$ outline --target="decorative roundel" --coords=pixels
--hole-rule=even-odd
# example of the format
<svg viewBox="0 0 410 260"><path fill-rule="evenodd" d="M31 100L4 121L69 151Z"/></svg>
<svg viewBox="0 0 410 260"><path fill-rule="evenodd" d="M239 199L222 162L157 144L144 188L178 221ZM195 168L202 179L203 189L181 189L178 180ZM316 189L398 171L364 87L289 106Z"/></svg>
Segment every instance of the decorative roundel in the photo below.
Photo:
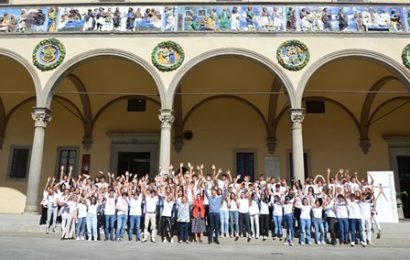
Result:
<svg viewBox="0 0 410 260"><path fill-rule="evenodd" d="M66 51L64 45L58 40L54 38L43 40L35 47L33 53L33 62L36 67L42 71L46 71L54 69L60 65L63 61L66 55Z"/></svg>
<svg viewBox="0 0 410 260"><path fill-rule="evenodd" d="M160 71L172 71L176 69L183 63L185 54L181 46L173 41L165 41L160 43L156 46L152 52L151 56L152 62Z"/></svg>
<svg viewBox="0 0 410 260"><path fill-rule="evenodd" d="M309 61L310 55L308 48L305 44L297 40L290 40L283 43L278 47L277 52L277 58L282 67L289 70L294 71L298 71L302 69L306 66Z"/></svg>
<svg viewBox="0 0 410 260"><path fill-rule="evenodd" d="M402 52L402 59L404 66L408 68L409 70L410 68L410 44L409 44L405 46Z"/></svg>

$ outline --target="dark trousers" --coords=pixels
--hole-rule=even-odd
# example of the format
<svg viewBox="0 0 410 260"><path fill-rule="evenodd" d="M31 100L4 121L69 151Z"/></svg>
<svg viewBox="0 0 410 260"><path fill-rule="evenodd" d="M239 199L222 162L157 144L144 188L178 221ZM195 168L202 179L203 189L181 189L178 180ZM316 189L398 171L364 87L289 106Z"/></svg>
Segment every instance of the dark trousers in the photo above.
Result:
<svg viewBox="0 0 410 260"><path fill-rule="evenodd" d="M215 229L215 241L219 240L218 239L219 234L220 230L220 213L218 213L210 212L208 215L209 227L210 225L208 239L211 243L213 240L213 233Z"/></svg>
<svg viewBox="0 0 410 260"><path fill-rule="evenodd" d="M328 224L329 226L329 230L331 237L331 243L336 243L336 229L335 231L336 223L336 218L331 217L327 217Z"/></svg>
<svg viewBox="0 0 410 260"><path fill-rule="evenodd" d="M160 227L161 232L160 232L162 239L167 238L171 238L172 225L171 221L171 217L169 217L161 216L160 221L161 222Z"/></svg>
<svg viewBox="0 0 410 260"><path fill-rule="evenodd" d="M179 222L179 240L183 241L185 241L183 242L188 241L188 233L189 223L187 222Z"/></svg>
<svg viewBox="0 0 410 260"><path fill-rule="evenodd" d="M269 219L269 214L265 214L265 215L262 214L258 217L260 218L259 222L260 226L260 235L263 236L268 236L269 232L269 223L270 217Z"/></svg>
<svg viewBox="0 0 410 260"><path fill-rule="evenodd" d="M239 213L239 233L241 237L244 233L243 232L245 228L245 235L251 235L250 220L250 218L249 213Z"/></svg>

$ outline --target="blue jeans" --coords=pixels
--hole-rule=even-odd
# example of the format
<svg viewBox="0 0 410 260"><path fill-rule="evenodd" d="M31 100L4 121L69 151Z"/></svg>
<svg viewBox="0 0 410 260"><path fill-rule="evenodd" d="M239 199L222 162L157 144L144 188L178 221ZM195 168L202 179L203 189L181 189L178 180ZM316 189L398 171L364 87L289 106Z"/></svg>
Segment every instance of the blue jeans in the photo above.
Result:
<svg viewBox="0 0 410 260"><path fill-rule="evenodd" d="M209 226L210 226L209 231L208 240L211 242L215 239L215 241L217 241L219 236L220 224L220 214L219 212L217 213L211 212L208 214ZM215 229L215 237L214 239L213 233Z"/></svg>
<svg viewBox="0 0 410 260"><path fill-rule="evenodd" d="M117 216L117 221L116 238L117 240L122 239L124 238L124 234L125 226L127 219L127 215L123 214L121 214Z"/></svg>
<svg viewBox="0 0 410 260"><path fill-rule="evenodd" d="M360 241L362 242L364 241L363 236L363 230L362 226L361 219L349 219L350 224L351 238L351 242L355 242L356 240L356 233L355 235L356 228L357 228L359 236Z"/></svg>
<svg viewBox="0 0 410 260"><path fill-rule="evenodd" d="M85 234L86 217L81 217L83 218L78 218L78 220L76 230L76 237L84 236Z"/></svg>
<svg viewBox="0 0 410 260"><path fill-rule="evenodd" d="M230 234L233 235L238 235L239 233L239 212L237 211L229 211L229 216Z"/></svg>
<svg viewBox="0 0 410 260"><path fill-rule="evenodd" d="M104 226L105 240L107 240L114 239L113 235L114 225L116 217L115 215L105 215L104 218Z"/></svg>
<svg viewBox="0 0 410 260"><path fill-rule="evenodd" d="M348 239L348 234L349 226L348 219L346 218L338 218L339 227L340 233L340 242L343 243L347 241Z"/></svg>
<svg viewBox="0 0 410 260"><path fill-rule="evenodd" d="M325 237L324 226L323 219L321 218L314 218L313 223L314 223L315 233L315 237L316 243L320 242L324 242L325 241ZM320 232L320 236L319 238L319 234Z"/></svg>
<svg viewBox="0 0 410 260"><path fill-rule="evenodd" d="M274 226L274 237L282 237L282 216L273 216Z"/></svg>
<svg viewBox="0 0 410 260"><path fill-rule="evenodd" d="M300 240L301 244L304 244L306 239L307 241L307 243L311 243L311 219L300 219L301 228L300 229Z"/></svg>
<svg viewBox="0 0 410 260"><path fill-rule="evenodd" d="M292 242L294 237L294 223L293 214L289 214L282 216L284 217L284 221L286 228L286 235L287 233L286 240L288 242Z"/></svg>
<svg viewBox="0 0 410 260"><path fill-rule="evenodd" d="M133 215L131 215L130 218L130 224L128 232L128 237L130 241L132 240L132 236L134 231L134 227L136 230L136 241L141 240L141 232L140 228L141 220L141 216Z"/></svg>
<svg viewBox="0 0 410 260"><path fill-rule="evenodd" d="M179 229L180 227L179 234L179 240L181 240L185 242L186 241L188 241L188 234L189 222L179 222Z"/></svg>
<svg viewBox="0 0 410 260"><path fill-rule="evenodd" d="M98 235L97 232L97 215L89 214L88 213L86 220L88 238L91 239L97 240Z"/></svg>
<svg viewBox="0 0 410 260"><path fill-rule="evenodd" d="M229 213L230 212L221 210L220 213L220 219L221 233L222 235L230 233L229 232Z"/></svg>

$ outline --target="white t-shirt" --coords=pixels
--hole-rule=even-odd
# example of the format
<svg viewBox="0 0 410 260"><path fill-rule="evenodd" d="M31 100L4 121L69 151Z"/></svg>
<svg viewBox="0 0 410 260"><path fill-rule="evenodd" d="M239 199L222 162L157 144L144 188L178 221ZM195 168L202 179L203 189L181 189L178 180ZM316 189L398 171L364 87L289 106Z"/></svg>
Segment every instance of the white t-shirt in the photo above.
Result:
<svg viewBox="0 0 410 260"><path fill-rule="evenodd" d="M246 199L239 199L239 201L240 205L238 211L239 209L239 213L249 213L249 200L245 198Z"/></svg>
<svg viewBox="0 0 410 260"><path fill-rule="evenodd" d="M121 196L119 197L118 197L116 205L117 213L117 215L127 215L128 211L128 203L127 199Z"/></svg>
<svg viewBox="0 0 410 260"><path fill-rule="evenodd" d="M97 210L99 205L98 204L92 205L94 204L88 204L87 209L88 207L88 215L97 215Z"/></svg>
<svg viewBox="0 0 410 260"><path fill-rule="evenodd" d="M322 218L323 208L321 207L317 207L319 208L314 208L312 209L314 218L319 218L321 219Z"/></svg>
<svg viewBox="0 0 410 260"><path fill-rule="evenodd" d="M145 201L146 214L147 213L155 213L156 211L158 200L158 196L150 197L152 196L146 196Z"/></svg>
<svg viewBox="0 0 410 260"><path fill-rule="evenodd" d="M268 203L266 203L262 201L260 203L260 214L263 215L269 215L269 207Z"/></svg>
<svg viewBox="0 0 410 260"><path fill-rule="evenodd" d="M333 200L326 206L325 210L326 216L330 218L336 218L336 214L334 208L334 204Z"/></svg>
<svg viewBox="0 0 410 260"><path fill-rule="evenodd" d="M228 208L226 200L223 200L220 210L221 211L228 211Z"/></svg>
<svg viewBox="0 0 410 260"><path fill-rule="evenodd" d="M346 203L342 202L338 202L337 204L336 202L336 214L337 218L348 218L348 211Z"/></svg>
<svg viewBox="0 0 410 260"><path fill-rule="evenodd" d="M293 203L287 203L289 204L284 204L283 207L284 215L292 214L293 212Z"/></svg>
<svg viewBox="0 0 410 260"><path fill-rule="evenodd" d="M279 203L274 203L273 206L273 216L282 216L283 214L283 206Z"/></svg>
<svg viewBox="0 0 410 260"><path fill-rule="evenodd" d="M104 213L106 215L115 215L115 197L111 198L109 196L106 200L105 204Z"/></svg>
<svg viewBox="0 0 410 260"><path fill-rule="evenodd" d="M251 206L249 208L249 213L250 215L254 215L259 214L259 206L257 202L258 201L252 200L251 202Z"/></svg>
<svg viewBox="0 0 410 260"><path fill-rule="evenodd" d="M83 218L87 217L87 206L85 204L81 203L79 203L78 205L77 203L78 217L79 218Z"/></svg>
<svg viewBox="0 0 410 260"><path fill-rule="evenodd" d="M230 206L229 211L238 211L238 209L237 202L233 200L230 201Z"/></svg>
<svg viewBox="0 0 410 260"><path fill-rule="evenodd" d="M142 194L140 194L136 200L134 197L131 198L129 202L130 206L130 210L129 215L132 216L141 216L142 214L142 205L141 207L142 201Z"/></svg>
<svg viewBox="0 0 410 260"><path fill-rule="evenodd" d="M300 219L311 219L310 213L312 208L310 205L301 205L300 208L301 210Z"/></svg>
<svg viewBox="0 0 410 260"><path fill-rule="evenodd" d="M172 209L175 203L176 202L172 201L168 202L165 198L163 204L162 216L167 217L171 217L172 215Z"/></svg>
<svg viewBox="0 0 410 260"><path fill-rule="evenodd" d="M369 200L362 202L359 203L360 209L361 214L362 218L366 219L370 219L371 217L371 210L372 204Z"/></svg>
<svg viewBox="0 0 410 260"><path fill-rule="evenodd" d="M362 218L361 213L360 207L358 202L357 201L353 201L348 203L349 219L360 219Z"/></svg>

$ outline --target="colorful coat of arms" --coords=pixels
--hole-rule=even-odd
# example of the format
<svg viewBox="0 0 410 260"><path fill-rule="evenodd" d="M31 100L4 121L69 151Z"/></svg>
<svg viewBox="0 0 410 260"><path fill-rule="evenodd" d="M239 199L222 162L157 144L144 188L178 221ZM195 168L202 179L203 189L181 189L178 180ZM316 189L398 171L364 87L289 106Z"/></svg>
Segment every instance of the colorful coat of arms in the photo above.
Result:
<svg viewBox="0 0 410 260"><path fill-rule="evenodd" d="M310 55L308 48L305 44L297 40L290 40L283 43L278 47L277 52L277 58L282 67L289 70L293 71L297 71L302 69L306 66L309 61Z"/></svg>
<svg viewBox="0 0 410 260"><path fill-rule="evenodd" d="M159 70L164 71L172 71L178 68L183 62L185 54L181 46L173 41L167 41L159 43L152 52L151 59L152 57L152 62Z"/></svg>
<svg viewBox="0 0 410 260"><path fill-rule="evenodd" d="M36 67L42 71L46 71L51 70L59 66L63 61L66 55L66 51L64 46L58 39L50 38L52 39L47 39L40 42L35 48L33 52L33 62Z"/></svg>

